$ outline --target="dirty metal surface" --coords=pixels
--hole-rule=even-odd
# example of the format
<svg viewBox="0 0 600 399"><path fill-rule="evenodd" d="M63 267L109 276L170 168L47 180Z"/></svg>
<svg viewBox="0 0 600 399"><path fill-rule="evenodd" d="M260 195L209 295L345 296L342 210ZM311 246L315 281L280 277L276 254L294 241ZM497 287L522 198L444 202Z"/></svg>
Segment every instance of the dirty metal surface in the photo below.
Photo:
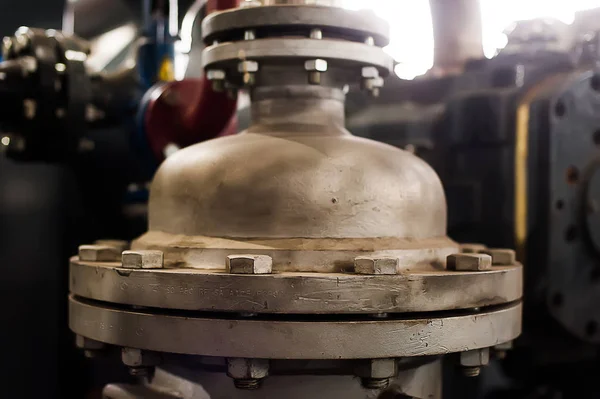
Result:
<svg viewBox="0 0 600 399"><path fill-rule="evenodd" d="M172 315L110 307L99 303L85 303L71 295L69 309L70 328L76 333L95 340L115 345L172 353L226 357L289 359L353 359L403 357L437 355L493 346L516 338L521 332L521 304L517 303L479 313L445 317L441 316L416 318L361 321L301 321L248 319L204 318L181 314Z"/></svg>
<svg viewBox="0 0 600 399"><path fill-rule="evenodd" d="M494 267L491 271L481 272L424 271L409 272L397 275L369 275L314 273L279 273L271 275L234 275L219 271L205 271L192 269L126 270L116 263L99 263L80 262L74 258L70 267L70 289L73 294L90 299L119 304L168 309L207 311L268 313L314 313L318 314L335 313L395 313L437 311L489 306L511 302L522 298L522 269L520 265Z"/></svg>

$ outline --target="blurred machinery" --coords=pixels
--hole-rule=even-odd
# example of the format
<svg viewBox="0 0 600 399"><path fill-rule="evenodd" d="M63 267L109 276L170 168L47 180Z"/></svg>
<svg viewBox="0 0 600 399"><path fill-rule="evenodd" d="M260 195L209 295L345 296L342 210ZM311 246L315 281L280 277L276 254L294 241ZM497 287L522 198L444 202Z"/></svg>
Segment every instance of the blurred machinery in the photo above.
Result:
<svg viewBox="0 0 600 399"><path fill-rule="evenodd" d="M600 393L593 379L598 370L597 345L600 340L600 316L596 305L600 275L597 174L600 139L600 76L598 69L600 37L590 15L598 15L598 10L579 13L572 27L550 20L521 21L509 34L508 46L491 60L467 60L463 72L436 76L432 75L410 82L397 80L386 87L376 105L355 110L349 118L349 125L357 134L406 148L427 160L439 174L444 184L449 208L449 235L454 239L515 248L526 267L526 295L523 336L505 363L505 369L516 381L516 387L500 397L517 398L565 397L598 397Z"/></svg>
<svg viewBox="0 0 600 399"><path fill-rule="evenodd" d="M210 84L200 79L173 81L173 50L178 22L172 1L136 1L132 8L140 10L141 28L132 49L133 58L111 72L96 72L87 65L95 50L88 41L55 29L22 28L3 41L3 61L0 65L0 154L16 161L0 159L0 224L2 240L0 259L6 274L0 290L7 322L20 328L4 329L1 335L3 341L12 343L5 354L15 361L3 376L3 397L82 397L90 387L107 377L107 370L93 372L83 366L82 357L71 354L72 336L67 327L67 260L80 243L107 237L131 239L146 229L147 183L165 156L165 147L177 148L231 131L235 101L210 90ZM104 12L103 6L90 1L79 1L76 6ZM159 126L177 126L177 136L170 136L168 128L158 137L153 129ZM28 384L29 378L43 366L46 371L38 379L38 384ZM80 26L86 18L79 12Z"/></svg>
<svg viewBox="0 0 600 399"><path fill-rule="evenodd" d="M309 398L442 398L441 362L446 355L455 354L454 365L470 377L476 376L495 351L503 352L521 330L522 271L513 251L460 245L446 237L446 204L441 183L431 167L410 153L383 144L354 137L344 127L344 86L358 83L368 92L377 94L392 67L392 60L382 49L388 42L388 26L374 15L344 10L335 0L311 1L246 1L241 7L209 15L202 24L204 68L214 90L233 93L242 88L251 92L252 124L239 135L208 141L177 152L162 164L152 183L149 205L149 230L124 250L123 244L103 243L81 246L70 264L69 323L82 350L92 353L119 351L123 363L141 380L139 384L109 384L104 390L105 398Z"/></svg>

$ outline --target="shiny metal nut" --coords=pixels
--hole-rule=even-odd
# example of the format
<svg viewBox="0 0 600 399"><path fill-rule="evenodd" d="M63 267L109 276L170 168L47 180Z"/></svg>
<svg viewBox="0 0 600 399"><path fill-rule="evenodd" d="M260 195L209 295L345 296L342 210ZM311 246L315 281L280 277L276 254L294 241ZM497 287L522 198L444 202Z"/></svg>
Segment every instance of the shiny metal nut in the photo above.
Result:
<svg viewBox="0 0 600 399"><path fill-rule="evenodd" d="M488 365L490 357L490 353L489 348L483 348L481 349L471 350L469 351L461 352L460 357L460 365L464 367L478 367Z"/></svg>
<svg viewBox="0 0 600 399"><path fill-rule="evenodd" d="M305 62L305 70L311 72L315 71L318 72L326 72L328 69L328 63L326 60L320 59L316 59L312 60L309 60Z"/></svg>
<svg viewBox="0 0 600 399"><path fill-rule="evenodd" d="M221 70L216 70L212 69L214 70L208 70L206 73L206 78L210 81L221 80L225 80L226 76L226 75L225 71Z"/></svg>
<svg viewBox="0 0 600 399"><path fill-rule="evenodd" d="M244 40L255 40L256 38L255 31L253 30L248 30L244 32Z"/></svg>
<svg viewBox="0 0 600 399"><path fill-rule="evenodd" d="M516 254L514 250L508 249L490 249L481 251L481 253L489 255L492 257L492 265L505 266L512 265L516 263Z"/></svg>
<svg viewBox="0 0 600 399"><path fill-rule="evenodd" d="M162 251L156 250L127 250L122 253L122 268L141 269L159 269L164 267L164 255Z"/></svg>
<svg viewBox="0 0 600 399"><path fill-rule="evenodd" d="M85 337L80 335L76 335L76 338L75 343L77 348L87 350L99 350L105 347L105 344L101 342Z"/></svg>
<svg viewBox="0 0 600 399"><path fill-rule="evenodd" d="M358 361L358 362L355 368L355 375L362 378L368 378L381 379L394 377L397 373L397 364L396 359L391 358L387 359L366 359Z"/></svg>
<svg viewBox="0 0 600 399"><path fill-rule="evenodd" d="M243 61L238 64L238 72L243 73L251 73L258 72L259 68L259 66L258 62L254 61Z"/></svg>
<svg viewBox="0 0 600 399"><path fill-rule="evenodd" d="M323 37L322 30L320 29L312 29L310 32L310 36L308 36L312 39L321 40Z"/></svg>
<svg viewBox="0 0 600 399"><path fill-rule="evenodd" d="M111 239L100 239L102 240L97 240L93 243L96 245L107 246L115 248L120 253L128 249L130 245L128 241L123 240Z"/></svg>
<svg viewBox="0 0 600 399"><path fill-rule="evenodd" d="M227 265L226 263L227 272L233 274L268 274L272 273L272 259L270 256L262 255L231 255L227 257Z"/></svg>
<svg viewBox="0 0 600 399"><path fill-rule="evenodd" d="M466 243L460 245L460 252L463 253L479 253L482 251L487 249L486 245L475 243Z"/></svg>
<svg viewBox="0 0 600 399"><path fill-rule="evenodd" d="M79 257L81 261L102 262L111 262L118 261L120 256L120 252L113 247L108 246L104 245L80 245L79 248Z"/></svg>
<svg viewBox="0 0 600 399"><path fill-rule="evenodd" d="M269 360L265 359L230 358L227 358L227 375L232 378L245 380L246 379L261 379L268 376L269 368Z"/></svg>
<svg viewBox="0 0 600 399"><path fill-rule="evenodd" d="M375 67L363 67L362 70L362 77L365 78L378 78L379 76L379 72L377 68Z"/></svg>
<svg viewBox="0 0 600 399"><path fill-rule="evenodd" d="M354 265L355 269L355 273L360 274L385 275L390 275L397 274L399 267L399 258L385 257L378 258L365 256L355 258Z"/></svg>
<svg viewBox="0 0 600 399"><path fill-rule="evenodd" d="M161 354L156 352L134 348L122 348L122 361L126 366L133 367L150 367L158 365L161 361Z"/></svg>
<svg viewBox="0 0 600 399"><path fill-rule="evenodd" d="M447 266L448 270L461 271L481 271L490 270L492 265L492 260L491 256L484 254L455 254L447 256Z"/></svg>

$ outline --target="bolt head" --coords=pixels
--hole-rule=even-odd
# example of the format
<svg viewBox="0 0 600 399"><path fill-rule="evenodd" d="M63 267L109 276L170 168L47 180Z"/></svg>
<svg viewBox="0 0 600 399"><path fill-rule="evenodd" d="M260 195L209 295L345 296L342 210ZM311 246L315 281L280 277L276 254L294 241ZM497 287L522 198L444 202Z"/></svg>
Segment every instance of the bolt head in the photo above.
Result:
<svg viewBox="0 0 600 399"><path fill-rule="evenodd" d="M310 38L312 39L321 40L323 37L322 30L320 29L312 29L310 32Z"/></svg>
<svg viewBox="0 0 600 399"><path fill-rule="evenodd" d="M262 255L231 255L227 257L226 269L228 273L235 274L268 274L272 273L272 259L270 256Z"/></svg>
<svg viewBox="0 0 600 399"><path fill-rule="evenodd" d="M161 356L159 353L151 351L143 350L135 348L122 348L122 361L126 366L133 367L151 367L160 364L161 360Z"/></svg>
<svg viewBox="0 0 600 399"><path fill-rule="evenodd" d="M2 54L4 59L8 59L9 58L14 47L13 39L10 37L5 37L3 38L2 49Z"/></svg>
<svg viewBox="0 0 600 399"><path fill-rule="evenodd" d="M312 60L309 60L305 62L305 70L311 72L311 71L322 72L326 72L328 69L328 63L326 60L320 59L316 59Z"/></svg>
<svg viewBox="0 0 600 399"><path fill-rule="evenodd" d="M245 379L261 379L268 376L269 368L269 359L258 359L236 358L227 358L227 375L232 378L244 380Z"/></svg>
<svg viewBox="0 0 600 399"><path fill-rule="evenodd" d="M397 373L397 364L396 359L366 359L358 361L358 363L355 368L355 375L362 378L383 379L394 377Z"/></svg>
<svg viewBox="0 0 600 399"><path fill-rule="evenodd" d="M481 271L490 270L492 266L492 260L491 256L484 254L455 254L447 256L447 267L449 270L460 271Z"/></svg>
<svg viewBox="0 0 600 399"><path fill-rule="evenodd" d="M365 256L355 258L354 264L355 268L355 273L359 274L382 275L393 275L398 273L399 267L399 259L390 257L369 257Z"/></svg>
<svg viewBox="0 0 600 399"><path fill-rule="evenodd" d="M114 248L109 246L101 245L80 245L79 248L79 258L81 261L100 262L111 262L118 261L119 257L119 252Z"/></svg>
<svg viewBox="0 0 600 399"><path fill-rule="evenodd" d="M255 31L253 30L248 30L244 32L244 40L255 40L256 38Z"/></svg>
<svg viewBox="0 0 600 399"><path fill-rule="evenodd" d="M164 265L164 255L162 251L156 250L127 250L122 252L122 268L141 269L161 269Z"/></svg>
<svg viewBox="0 0 600 399"><path fill-rule="evenodd" d="M362 70L362 77L367 79L372 78L378 78L379 76L379 72L377 68L372 66L370 67L363 67Z"/></svg>
<svg viewBox="0 0 600 399"><path fill-rule="evenodd" d="M460 365L464 367L478 367L488 365L490 357L490 353L489 348L484 348L462 352L460 354Z"/></svg>
<svg viewBox="0 0 600 399"><path fill-rule="evenodd" d="M221 70L208 70L206 73L206 78L210 81L221 80L225 80L226 76L226 75L225 71Z"/></svg>
<svg viewBox="0 0 600 399"><path fill-rule="evenodd" d="M101 342L79 335L76 335L75 343L77 348L87 350L99 350L104 348L105 344Z"/></svg>
<svg viewBox="0 0 600 399"><path fill-rule="evenodd" d="M481 253L486 254L491 256L493 265L504 266L512 265L516 263L516 254L514 250L508 249L489 249L481 251Z"/></svg>
<svg viewBox="0 0 600 399"><path fill-rule="evenodd" d="M259 66L258 62L254 61L243 61L238 64L238 72L243 73L253 73L258 72Z"/></svg>

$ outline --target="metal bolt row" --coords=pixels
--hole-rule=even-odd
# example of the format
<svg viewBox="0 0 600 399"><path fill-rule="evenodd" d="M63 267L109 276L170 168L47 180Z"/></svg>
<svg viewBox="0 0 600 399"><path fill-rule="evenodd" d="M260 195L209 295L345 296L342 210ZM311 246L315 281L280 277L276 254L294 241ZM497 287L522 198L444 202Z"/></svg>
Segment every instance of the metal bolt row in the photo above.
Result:
<svg viewBox="0 0 600 399"><path fill-rule="evenodd" d="M79 260L90 262L115 262L122 260L122 268L139 269L159 269L164 267L164 255L162 251L156 250L127 250L129 244L125 241L111 240L99 240L93 245L80 245L79 250ZM487 249L483 247L478 248L479 253L474 253L473 247L469 247L468 252L449 255L447 259L447 269L455 271L484 271L489 270L494 266L503 266L512 265L516 262L515 251L507 249ZM267 255L243 254L237 254L226 257L226 269L229 274L271 274L273 270L273 262L271 257ZM398 257L360 256L354 259L354 270L356 274L371 275L394 275L400 273L400 266Z"/></svg>
<svg viewBox="0 0 600 399"><path fill-rule="evenodd" d="M378 97L380 89L384 83L383 79L379 75L379 71L374 67L364 67L362 73L361 87L369 91L374 97ZM305 69L308 73L308 83L312 85L320 85L322 80L322 74L328 71L328 62L323 59L311 59L305 61ZM259 68L258 62L254 61L243 61L238 64L238 72L242 74L244 86L252 86L256 83L255 79L255 75ZM226 71L219 69L211 69L206 72L207 79L212 83L212 87L215 92L223 92L226 88ZM321 29L311 29L309 37L315 40L323 40L323 34ZM244 33L244 40L256 40L256 32L253 30L246 30ZM367 37L364 43L370 46L375 46L375 41L373 37ZM251 6L249 2L246 6ZM218 44L218 41L213 44Z"/></svg>

